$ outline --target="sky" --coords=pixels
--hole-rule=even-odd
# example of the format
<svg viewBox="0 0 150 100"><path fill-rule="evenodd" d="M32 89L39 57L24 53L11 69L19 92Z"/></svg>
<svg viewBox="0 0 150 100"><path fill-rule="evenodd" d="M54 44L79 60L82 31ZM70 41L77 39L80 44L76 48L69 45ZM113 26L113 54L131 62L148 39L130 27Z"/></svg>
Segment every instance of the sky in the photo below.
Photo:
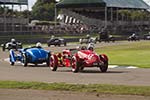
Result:
<svg viewBox="0 0 150 100"><path fill-rule="evenodd" d="M31 10L32 7L37 0L28 0L29 4L29 9ZM150 0L142 0L144 1L150 5ZM56 0L56 1L57 1L58 0Z"/></svg>
<svg viewBox="0 0 150 100"><path fill-rule="evenodd" d="M29 6L29 10L31 10L33 5L34 5L37 0L28 0ZM142 0L144 1L150 5L150 0ZM26 7L23 7L23 9L26 9ZM60 0L55 0L58 1Z"/></svg>
<svg viewBox="0 0 150 100"><path fill-rule="evenodd" d="M34 5L37 0L28 0L29 6L30 11L31 10L33 5Z"/></svg>
<svg viewBox="0 0 150 100"><path fill-rule="evenodd" d="M30 11L32 8L32 7L37 0L28 0L29 6ZM60 0L55 0L58 2Z"/></svg>

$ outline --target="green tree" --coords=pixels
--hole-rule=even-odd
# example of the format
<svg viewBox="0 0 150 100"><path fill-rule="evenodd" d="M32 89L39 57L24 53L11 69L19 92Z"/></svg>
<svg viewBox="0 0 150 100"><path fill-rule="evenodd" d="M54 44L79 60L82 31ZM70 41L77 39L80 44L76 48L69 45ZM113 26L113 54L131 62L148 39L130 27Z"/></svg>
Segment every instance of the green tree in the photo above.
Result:
<svg viewBox="0 0 150 100"><path fill-rule="evenodd" d="M38 20L53 21L54 20L55 12L55 0L37 0L37 1L33 7L32 8L32 18Z"/></svg>

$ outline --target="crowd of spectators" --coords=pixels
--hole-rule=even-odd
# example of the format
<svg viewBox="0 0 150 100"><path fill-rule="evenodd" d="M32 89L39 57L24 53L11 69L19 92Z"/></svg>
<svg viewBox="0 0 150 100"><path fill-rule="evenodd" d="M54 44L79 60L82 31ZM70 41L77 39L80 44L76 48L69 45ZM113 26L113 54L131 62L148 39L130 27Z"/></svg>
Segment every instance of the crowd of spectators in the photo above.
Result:
<svg viewBox="0 0 150 100"><path fill-rule="evenodd" d="M99 29L95 26L91 26L80 23L75 23L77 24L67 24L53 25L35 25L32 29L32 30L38 32L36 31L40 31L51 34L89 34L94 32L98 32Z"/></svg>

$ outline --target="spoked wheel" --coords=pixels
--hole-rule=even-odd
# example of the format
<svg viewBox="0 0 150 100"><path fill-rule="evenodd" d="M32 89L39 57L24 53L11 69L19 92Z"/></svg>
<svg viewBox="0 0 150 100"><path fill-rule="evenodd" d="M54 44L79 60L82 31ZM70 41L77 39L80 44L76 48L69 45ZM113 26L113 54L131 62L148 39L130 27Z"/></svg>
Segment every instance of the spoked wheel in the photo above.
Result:
<svg viewBox="0 0 150 100"><path fill-rule="evenodd" d="M50 68L52 71L56 71L58 66L58 62L57 64L58 61L56 57L55 56L51 56L50 59Z"/></svg>
<svg viewBox="0 0 150 100"><path fill-rule="evenodd" d="M50 53L48 53L48 57L46 63L46 64L49 68L50 64Z"/></svg>
<svg viewBox="0 0 150 100"><path fill-rule="evenodd" d="M100 67L101 72L106 72L108 68L108 59L106 55L102 55L102 56L100 55L100 58L102 62L102 65ZM103 56L103 57L102 57Z"/></svg>
<svg viewBox="0 0 150 100"><path fill-rule="evenodd" d="M22 64L25 68L28 64L28 62L26 54L22 54Z"/></svg>
<svg viewBox="0 0 150 100"><path fill-rule="evenodd" d="M75 73L77 73L79 70L79 65L75 56L72 58L72 65L71 63L72 67L72 71Z"/></svg>
<svg viewBox="0 0 150 100"><path fill-rule="evenodd" d="M101 72L106 72L108 68L108 62L106 61L104 62L103 63L100 67Z"/></svg>
<svg viewBox="0 0 150 100"><path fill-rule="evenodd" d="M6 45L2 46L2 51L5 51L5 46Z"/></svg>

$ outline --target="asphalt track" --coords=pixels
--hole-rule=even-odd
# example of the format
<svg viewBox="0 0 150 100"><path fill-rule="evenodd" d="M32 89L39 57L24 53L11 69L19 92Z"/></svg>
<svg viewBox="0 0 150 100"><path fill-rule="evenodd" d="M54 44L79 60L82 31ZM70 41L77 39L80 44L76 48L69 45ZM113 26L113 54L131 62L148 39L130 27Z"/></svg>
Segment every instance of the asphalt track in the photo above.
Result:
<svg viewBox="0 0 150 100"><path fill-rule="evenodd" d="M149 86L150 84L150 80L149 75L150 77L150 69L134 68L126 68L122 67L116 68L109 68L107 72L105 73L101 73L98 68L85 68L85 70L81 72L77 73L73 73L71 72L71 68L57 68L59 69L55 72L52 72L49 67L47 67L43 65L35 66L31 65L27 67L24 67L20 64L18 63L14 65L16 66L10 66L9 62L5 61L6 57L7 59L9 54L7 51L5 52L0 51L0 80L7 80L24 81L28 81L45 82L50 83L57 82L61 82L77 84L108 84L127 85L132 85L145 86ZM51 46L53 47L46 47L45 49L57 52L61 52L61 50L68 48L73 48L77 46L76 44L68 44L68 46L66 47L57 47ZM128 43L130 42L126 42L122 41L123 42L109 43L100 43L96 44L96 47L100 47L112 45L118 45Z"/></svg>

